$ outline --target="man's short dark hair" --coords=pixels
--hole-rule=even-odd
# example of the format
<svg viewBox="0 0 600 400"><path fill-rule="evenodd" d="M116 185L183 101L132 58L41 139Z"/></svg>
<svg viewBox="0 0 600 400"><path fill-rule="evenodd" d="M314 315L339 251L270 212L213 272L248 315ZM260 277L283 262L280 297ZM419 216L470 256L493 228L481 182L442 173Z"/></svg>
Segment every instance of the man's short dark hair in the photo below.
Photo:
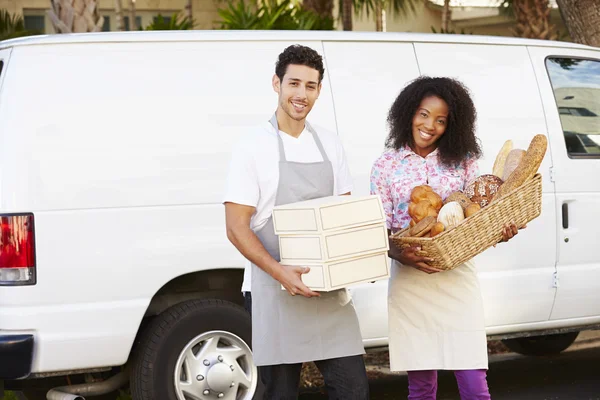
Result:
<svg viewBox="0 0 600 400"><path fill-rule="evenodd" d="M284 50L279 56L276 65L275 72L278 77L282 81L289 65L302 65L307 66L316 70L319 72L319 84L322 80L324 75L324 69L322 57L314 50L306 46L298 45L291 45Z"/></svg>

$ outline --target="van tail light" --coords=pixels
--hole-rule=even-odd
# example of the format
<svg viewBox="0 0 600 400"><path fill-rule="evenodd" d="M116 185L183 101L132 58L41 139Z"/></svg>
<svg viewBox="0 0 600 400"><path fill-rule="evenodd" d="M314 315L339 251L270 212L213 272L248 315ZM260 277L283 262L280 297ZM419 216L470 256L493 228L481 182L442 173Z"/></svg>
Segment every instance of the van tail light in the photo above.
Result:
<svg viewBox="0 0 600 400"><path fill-rule="evenodd" d="M36 270L34 232L34 215L30 213L24 214L0 214L0 286L34 285L36 282Z"/></svg>

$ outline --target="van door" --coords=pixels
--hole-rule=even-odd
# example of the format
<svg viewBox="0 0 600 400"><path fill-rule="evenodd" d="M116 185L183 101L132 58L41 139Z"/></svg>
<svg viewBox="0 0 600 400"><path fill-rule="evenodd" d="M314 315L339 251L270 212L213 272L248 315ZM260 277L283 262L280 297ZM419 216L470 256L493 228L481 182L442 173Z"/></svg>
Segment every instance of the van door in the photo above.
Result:
<svg viewBox="0 0 600 400"><path fill-rule="evenodd" d="M0 50L0 88L1 88L4 78L12 48L6 48L8 49L4 49Z"/></svg>
<svg viewBox="0 0 600 400"><path fill-rule="evenodd" d="M529 49L536 73L545 110L554 164L553 172L556 189L556 213L560 216L557 237L558 253L557 272L558 290L551 316L552 320L561 319L600 316L600 255L597 236L600 210L600 51L533 47Z"/></svg>
<svg viewBox="0 0 600 400"><path fill-rule="evenodd" d="M477 111L477 133L483 146L484 156L479 162L480 174L490 174L496 155L506 140L511 139L516 148L526 149L533 136L538 133L546 133L546 123L533 69L526 47L488 44L416 43L415 48L422 75L456 77L466 85L471 92ZM480 254L475 259L481 283L488 333L521 329L517 324L524 324L547 321L550 315L556 291L552 284L556 260L556 224L554 186L550 179L551 155L548 151L540 168L543 180L542 214L509 243L503 243ZM511 329L505 325L515 325Z"/></svg>
<svg viewBox="0 0 600 400"><path fill-rule="evenodd" d="M388 132L386 124L387 114L391 105L403 87L410 81L418 77L419 73L412 44L392 42L323 42L323 48L332 90L338 131L343 142L348 162L354 181L353 194L365 195L370 193L369 182L370 172L374 161L380 156L384 149L384 143ZM387 320L387 281L380 281L375 283L362 285L351 290L360 323L361 331L367 347L379 346L387 344L388 325Z"/></svg>

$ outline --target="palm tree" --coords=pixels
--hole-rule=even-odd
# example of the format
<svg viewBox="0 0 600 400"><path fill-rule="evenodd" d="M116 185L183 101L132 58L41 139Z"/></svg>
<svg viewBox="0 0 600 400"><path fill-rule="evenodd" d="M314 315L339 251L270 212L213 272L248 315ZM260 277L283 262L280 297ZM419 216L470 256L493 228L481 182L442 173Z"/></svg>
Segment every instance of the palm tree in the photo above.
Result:
<svg viewBox="0 0 600 400"><path fill-rule="evenodd" d="M341 12L343 28L344 31L352 31L353 27L353 18L352 16L353 12L354 4L353 0L341 0L342 4L340 8Z"/></svg>
<svg viewBox="0 0 600 400"><path fill-rule="evenodd" d="M518 37L551 40L556 40L557 36L555 28L550 21L550 9L549 0L504 0L501 6L509 13L513 13L516 21L516 25L512 32Z"/></svg>
<svg viewBox="0 0 600 400"><path fill-rule="evenodd" d="M57 33L92 32L96 32L101 31L105 19L98 13L97 0L50 0L51 4L51 8L47 13L52 22L56 32Z"/></svg>
<svg viewBox="0 0 600 400"><path fill-rule="evenodd" d="M23 18L19 15L14 15L10 14L7 10L2 9L0 12L0 41L19 37L26 36L35 35L43 32L39 32L29 31L25 29L24 24Z"/></svg>
<svg viewBox="0 0 600 400"><path fill-rule="evenodd" d="M121 0L115 0L116 28L117 31L124 31L125 29L124 25L123 12Z"/></svg>
<svg viewBox="0 0 600 400"><path fill-rule="evenodd" d="M365 14L368 18L371 12L375 13L376 31L383 31L383 14L384 10L391 15L407 16L410 12L414 12L416 4L423 0L355 0L354 5L355 10L357 10L357 14Z"/></svg>
<svg viewBox="0 0 600 400"><path fill-rule="evenodd" d="M442 27L441 25L442 32L448 32L449 30L449 22L451 18L451 15L450 0L444 0L444 4L442 14Z"/></svg>
<svg viewBox="0 0 600 400"><path fill-rule="evenodd" d="M193 18L192 4L192 0L187 0L186 3L185 7L186 15L189 20L192 20Z"/></svg>
<svg viewBox="0 0 600 400"><path fill-rule="evenodd" d="M132 31L136 31L141 28L137 25L136 11L136 7L135 0L130 0L129 11L130 15L129 16L130 23L129 26L129 30Z"/></svg>

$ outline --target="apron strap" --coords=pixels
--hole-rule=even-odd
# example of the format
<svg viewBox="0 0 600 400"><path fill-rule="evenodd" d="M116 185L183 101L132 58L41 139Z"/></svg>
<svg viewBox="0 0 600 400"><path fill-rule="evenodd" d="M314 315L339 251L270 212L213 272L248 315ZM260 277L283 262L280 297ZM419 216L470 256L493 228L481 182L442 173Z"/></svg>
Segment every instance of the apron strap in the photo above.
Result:
<svg viewBox="0 0 600 400"><path fill-rule="evenodd" d="M322 157L325 162L329 161L328 157L320 140L317 133L316 132L308 121L305 121L305 125L307 129L313 136L315 142L320 152Z"/></svg>
<svg viewBox="0 0 600 400"><path fill-rule="evenodd" d="M280 158L280 162L287 162L286 158L285 153L283 142L279 134L278 122L277 121L276 114L274 113L270 120L271 125L274 127L277 135ZM305 126L307 130L311 133L316 144L322 157L325 162L330 161L318 136L318 135L308 121L305 121Z"/></svg>
<svg viewBox="0 0 600 400"><path fill-rule="evenodd" d="M280 162L287 162L286 158L285 153L283 142L279 134L278 122L277 121L276 114L274 113L270 120L271 125L275 128L276 134L278 141L279 152L280 158Z"/></svg>

